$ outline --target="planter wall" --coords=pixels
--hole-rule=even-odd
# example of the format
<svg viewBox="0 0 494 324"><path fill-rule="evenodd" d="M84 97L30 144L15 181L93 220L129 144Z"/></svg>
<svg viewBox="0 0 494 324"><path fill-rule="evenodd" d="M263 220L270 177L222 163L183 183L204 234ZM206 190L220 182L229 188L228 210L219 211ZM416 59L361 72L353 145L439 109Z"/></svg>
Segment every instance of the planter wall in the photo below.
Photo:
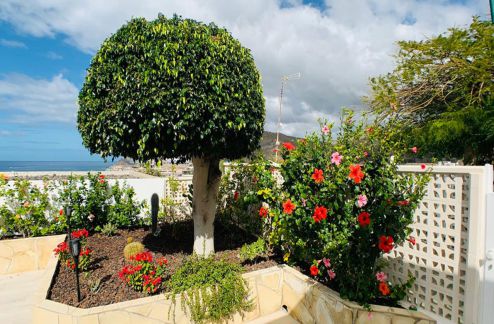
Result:
<svg viewBox="0 0 494 324"><path fill-rule="evenodd" d="M59 243L64 240L65 235L56 235L54 236L36 237L32 238L20 239L0 240L0 275L12 274L31 271L42 270L47 267L48 261L53 254L53 250L57 245Z"/></svg>
<svg viewBox="0 0 494 324"><path fill-rule="evenodd" d="M367 311L361 306L355 303L342 299L338 293L287 266L283 266L283 273L282 303L287 307L288 311L293 318L304 324L314 323L335 324L435 324L436 321L425 315L419 312L398 308L372 305L372 312Z"/></svg>
<svg viewBox="0 0 494 324"><path fill-rule="evenodd" d="M403 309L379 306L374 306L371 314L357 304L341 299L337 293L284 264L266 269L252 272L243 275L247 281L250 289L250 297L254 302L254 309L242 317L238 313L230 323L241 323L251 321L278 311L285 306L292 317L301 323L342 324L435 324L436 321L418 312ZM51 323L66 324L103 324L116 323L121 324L142 323L155 324L176 323L180 324L191 323L187 315L182 310L180 303L180 296L176 296L176 305L169 298L162 294L114 304L86 309L76 308L46 299L57 264L56 258L52 256L35 298L37 302L33 312L33 324Z"/></svg>

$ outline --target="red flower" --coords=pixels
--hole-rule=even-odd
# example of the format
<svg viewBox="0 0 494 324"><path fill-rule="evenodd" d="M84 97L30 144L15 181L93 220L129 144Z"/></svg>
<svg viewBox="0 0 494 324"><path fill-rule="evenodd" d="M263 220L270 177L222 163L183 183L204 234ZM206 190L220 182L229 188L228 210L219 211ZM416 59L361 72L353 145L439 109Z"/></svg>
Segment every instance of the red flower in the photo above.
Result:
<svg viewBox="0 0 494 324"><path fill-rule="evenodd" d="M92 251L91 249L87 248L84 249L84 250L80 252L80 256L88 256Z"/></svg>
<svg viewBox="0 0 494 324"><path fill-rule="evenodd" d="M59 214L61 217L64 213L64 210L62 209L59 210Z"/></svg>
<svg viewBox="0 0 494 324"><path fill-rule="evenodd" d="M407 239L412 245L416 245L416 241L415 237L411 236Z"/></svg>
<svg viewBox="0 0 494 324"><path fill-rule="evenodd" d="M327 210L325 207L321 206L317 206L314 211L313 218L316 223L320 222L322 220L327 218Z"/></svg>
<svg viewBox="0 0 494 324"><path fill-rule="evenodd" d="M418 148L414 146L414 147L411 148L411 152L414 153L414 154L418 152Z"/></svg>
<svg viewBox="0 0 494 324"><path fill-rule="evenodd" d="M85 229L81 229L79 230L73 231L71 235L73 239L74 238L87 238L88 236L88 231Z"/></svg>
<svg viewBox="0 0 494 324"><path fill-rule="evenodd" d="M366 129L366 132L369 134L373 133L374 129L371 127L370 127Z"/></svg>
<svg viewBox="0 0 494 324"><path fill-rule="evenodd" d="M379 241L378 248L385 253L388 253L393 249L394 245L393 246L394 241L392 236L386 236L382 235L381 237L380 235Z"/></svg>
<svg viewBox="0 0 494 324"><path fill-rule="evenodd" d="M364 173L361 170L361 166L357 164L357 165L352 164L351 166L350 164L350 172L348 177L353 180L356 184L359 184L364 177Z"/></svg>
<svg viewBox="0 0 494 324"><path fill-rule="evenodd" d="M264 207L260 207L259 212L259 216L263 218L265 218L268 214L268 209Z"/></svg>
<svg viewBox="0 0 494 324"><path fill-rule="evenodd" d="M390 293L390 289L387 283L383 282L380 282L379 285L379 289L382 295L385 296L389 295Z"/></svg>
<svg viewBox="0 0 494 324"><path fill-rule="evenodd" d="M288 214L292 214L296 207L296 205L292 203L290 199L289 199L285 201L282 206L283 206L283 213Z"/></svg>
<svg viewBox="0 0 494 324"><path fill-rule="evenodd" d="M168 260L165 258L160 258L159 260L158 258L158 262L157 260L159 266L167 265L168 264Z"/></svg>
<svg viewBox="0 0 494 324"><path fill-rule="evenodd" d="M282 144L284 148L288 151L294 150L296 148L293 143L289 142L285 142Z"/></svg>
<svg viewBox="0 0 494 324"><path fill-rule="evenodd" d="M407 200L401 200L403 201L398 201L397 204L399 206L407 206L411 203Z"/></svg>
<svg viewBox="0 0 494 324"><path fill-rule="evenodd" d="M237 201L239 197L239 192L237 191L234 192L234 197L233 197L235 201Z"/></svg>
<svg viewBox="0 0 494 324"><path fill-rule="evenodd" d="M131 260L139 262L143 261L146 262L152 262L153 258L151 252L147 251L146 252L142 252L130 257ZM142 265L137 265L140 266L142 269ZM135 270L140 270L140 268Z"/></svg>
<svg viewBox="0 0 494 324"><path fill-rule="evenodd" d="M422 170L426 169L426 165L425 164L421 164L421 166L420 166Z"/></svg>
<svg viewBox="0 0 494 324"><path fill-rule="evenodd" d="M313 173L312 175L312 179L318 184L324 181L323 170L321 170L316 168Z"/></svg>
<svg viewBox="0 0 494 324"><path fill-rule="evenodd" d="M99 174L99 179L105 179L105 177L102 173L100 176Z"/></svg>
<svg viewBox="0 0 494 324"><path fill-rule="evenodd" d="M53 250L56 255L60 254L61 253L68 252L68 245L66 241L62 241L64 242L59 243L55 249Z"/></svg>
<svg viewBox="0 0 494 324"><path fill-rule="evenodd" d="M99 174L99 183L101 183L101 184L105 183L105 176L101 174L100 176Z"/></svg>
<svg viewBox="0 0 494 324"><path fill-rule="evenodd" d="M319 270L317 266L313 265L310 268L310 272L312 276L317 276L319 272Z"/></svg>
<svg viewBox="0 0 494 324"><path fill-rule="evenodd" d="M364 211L365 212L361 212L358 216L358 221L361 227L365 227L369 225L370 223L370 215L369 213Z"/></svg>

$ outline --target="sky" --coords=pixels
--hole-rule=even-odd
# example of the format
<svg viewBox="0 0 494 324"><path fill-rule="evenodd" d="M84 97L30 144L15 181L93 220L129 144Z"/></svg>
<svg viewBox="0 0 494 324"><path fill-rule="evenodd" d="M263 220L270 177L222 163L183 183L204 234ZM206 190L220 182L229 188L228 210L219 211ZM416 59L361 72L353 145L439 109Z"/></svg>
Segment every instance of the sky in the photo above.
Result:
<svg viewBox="0 0 494 324"><path fill-rule="evenodd" d="M421 40L444 32L450 27L466 27L474 14L488 20L489 0L255 0L93 0L79 1L57 0L1 0L0 5L0 161L79 161L100 160L98 156L91 156L84 147L76 126L77 98L92 56L96 53L102 41L133 17L144 17L150 20L155 19L159 13L169 16L176 14L208 23L213 22L228 29L245 47L250 48L257 66L261 73L266 103L265 130L276 131L279 105L280 80L282 76L300 72L301 78L287 83L284 95L281 132L299 137L318 128L318 118L337 122L342 106L360 110L365 109L360 99L369 92L368 79L389 72L393 69L393 54L398 40Z"/></svg>

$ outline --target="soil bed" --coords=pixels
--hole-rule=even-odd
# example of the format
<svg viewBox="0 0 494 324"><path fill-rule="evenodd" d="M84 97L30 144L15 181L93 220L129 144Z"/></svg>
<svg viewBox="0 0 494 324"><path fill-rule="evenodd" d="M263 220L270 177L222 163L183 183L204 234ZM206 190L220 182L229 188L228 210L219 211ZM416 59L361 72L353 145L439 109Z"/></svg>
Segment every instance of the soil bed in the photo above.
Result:
<svg viewBox="0 0 494 324"><path fill-rule="evenodd" d="M77 302L76 293L76 282L74 272L66 267L59 264L53 280L52 286L48 294L48 299L58 302L82 308L87 308L111 304L144 297L149 295L135 291L123 283L118 276L118 273L126 263L122 254L128 237L132 237L134 241L142 242L147 250L153 252L155 258L164 257L168 259L169 273L172 274L185 258L191 254L193 242L193 222L187 221L172 225L168 224L162 227L160 234L157 238L146 228L126 230L119 230L116 236L108 237L98 233L88 237L87 246L93 250L91 269L86 273L80 274L80 284L82 298L81 302ZM242 265L246 273L247 272L270 267L277 264L273 256L265 260L261 260L254 264L246 263L242 264L238 253L243 244L253 242L257 239L239 229L226 228L220 225L215 226L215 247L216 251L215 258L224 260ZM166 280L165 285L158 293L166 292Z"/></svg>

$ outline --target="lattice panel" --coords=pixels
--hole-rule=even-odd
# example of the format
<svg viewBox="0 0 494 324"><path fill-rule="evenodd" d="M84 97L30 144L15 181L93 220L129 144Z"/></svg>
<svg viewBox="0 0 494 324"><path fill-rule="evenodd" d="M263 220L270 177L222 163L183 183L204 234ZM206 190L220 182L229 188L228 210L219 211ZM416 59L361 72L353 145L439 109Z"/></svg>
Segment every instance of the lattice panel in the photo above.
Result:
<svg viewBox="0 0 494 324"><path fill-rule="evenodd" d="M397 247L388 257L390 261L389 272L390 278L393 282L406 281L409 271L416 279L413 289L413 294L409 294L408 302L457 323L463 323L468 227L469 209L468 211L470 176L465 174L441 174L435 173L429 183L426 194L415 213L415 221L412 227L413 231L411 235L416 238L416 246L408 242L401 247Z"/></svg>
<svg viewBox="0 0 494 324"><path fill-rule="evenodd" d="M178 191L173 191L170 185L170 181L166 181L165 186L165 197L170 198L174 202L179 204L176 209L180 213L184 213L181 217L188 217L191 213L191 209L189 200L186 196L189 192L189 188L192 184L192 177L180 177L174 179L178 181Z"/></svg>

